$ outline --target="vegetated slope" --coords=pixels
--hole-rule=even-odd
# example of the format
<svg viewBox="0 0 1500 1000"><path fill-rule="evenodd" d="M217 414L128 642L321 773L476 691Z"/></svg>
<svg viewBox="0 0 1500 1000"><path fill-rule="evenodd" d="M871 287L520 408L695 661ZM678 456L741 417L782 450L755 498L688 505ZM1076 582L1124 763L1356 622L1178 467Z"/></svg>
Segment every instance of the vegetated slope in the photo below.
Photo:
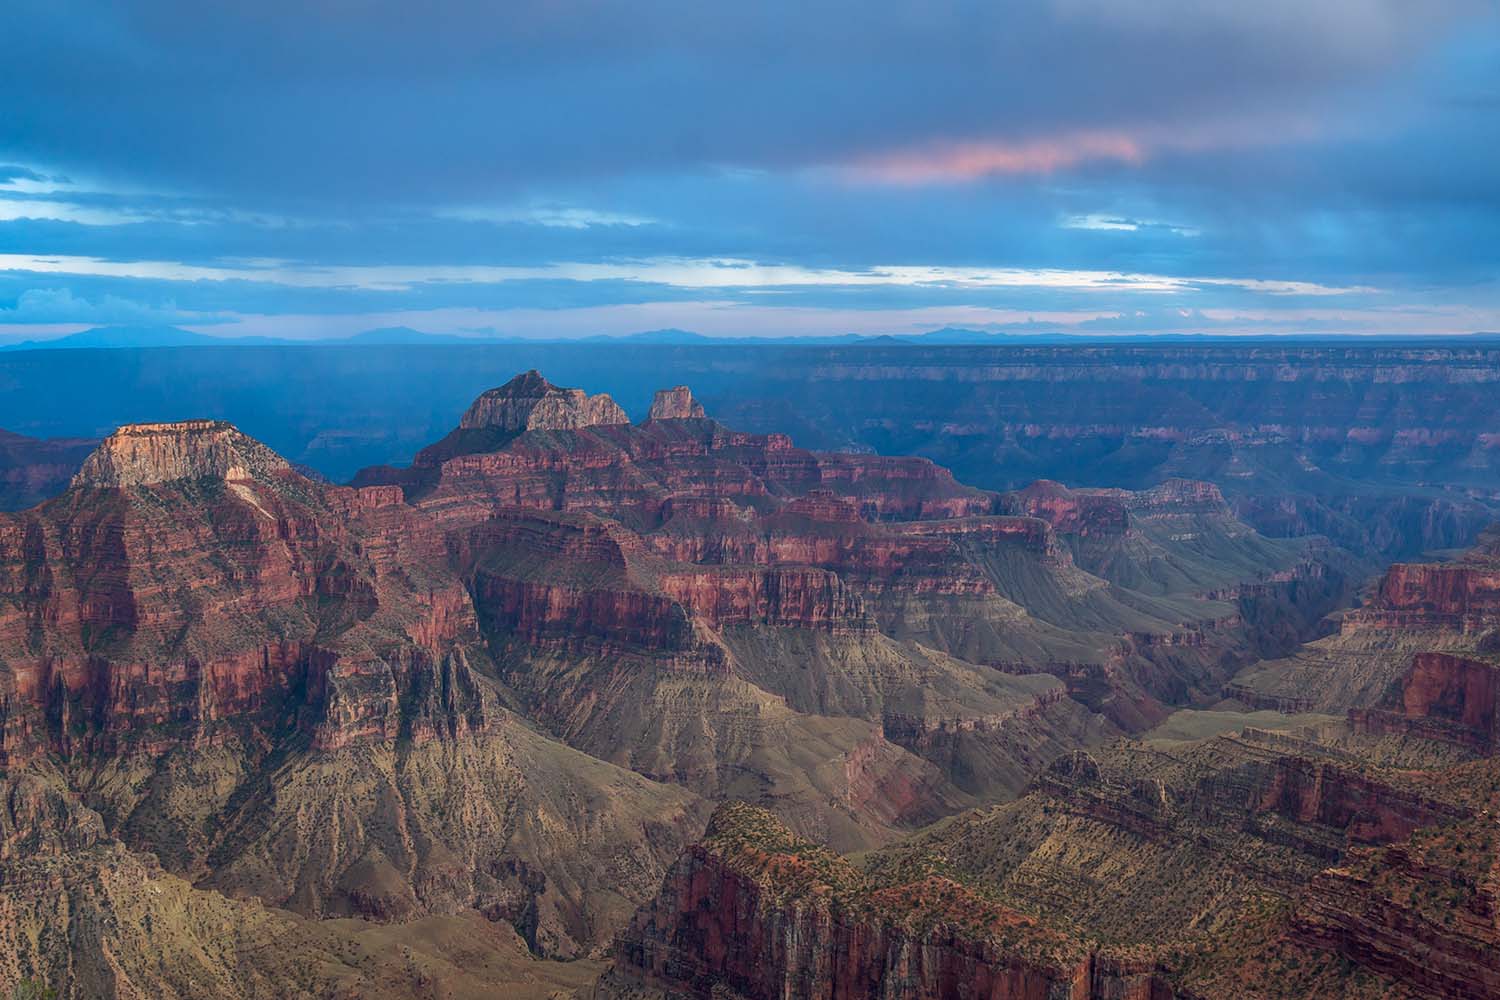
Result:
<svg viewBox="0 0 1500 1000"><path fill-rule="evenodd" d="M899 995L1235 998L1500 997L1495 925L1500 758L1495 757L1500 671L1487 639L1500 621L1492 593L1493 534L1474 550L1448 565L1391 567L1365 617L1405 638L1372 668L1363 658L1318 661L1323 674L1304 700L1325 696L1347 706L1348 692L1373 687L1369 672L1396 673L1374 700L1359 699L1344 713L1279 717L1265 708L1249 716L1230 702L1216 709L1180 713L1143 740L1124 740L1059 758L1014 801L971 810L865 856L838 879L797 874L809 851L762 821L743 824L728 853L716 819L707 843L686 852L623 936L605 985L607 995L773 996L786 986L808 995L862 995L878 982L894 982ZM758 965L741 964L750 940L796 941ZM1269 716L1277 731L1246 727Z"/></svg>
<svg viewBox="0 0 1500 1000"><path fill-rule="evenodd" d="M853 864L797 838L764 813L721 807L705 841L684 854L618 942L611 971L600 985L605 996L819 996L1157 998L1304 997L1492 997L1500 993L1500 969L1493 960L1493 822L1484 816L1500 786L1492 760L1419 774L1373 767L1351 752L1313 740L1253 732L1170 746L1127 742L1059 759L1019 800L962 815Z"/></svg>
<svg viewBox="0 0 1500 1000"><path fill-rule="evenodd" d="M424 917L394 926L358 920L313 920L291 912L193 887L188 880L164 870L152 855L133 852L105 833L102 817L81 805L56 775L25 774L0 781L0 947L0 983L58 984L62 995L79 997L152 996L181 1000L205 997L268 1000L290 996L357 996L380 1000L482 998L503 987L507 995L544 1000L584 986L599 973L597 963L539 961L509 924L489 920L474 911Z"/></svg>

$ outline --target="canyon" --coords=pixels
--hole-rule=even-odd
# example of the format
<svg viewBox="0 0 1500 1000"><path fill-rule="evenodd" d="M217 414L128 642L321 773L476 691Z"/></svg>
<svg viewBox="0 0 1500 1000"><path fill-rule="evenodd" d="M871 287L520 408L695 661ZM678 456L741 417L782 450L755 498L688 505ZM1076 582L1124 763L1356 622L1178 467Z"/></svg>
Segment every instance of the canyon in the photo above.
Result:
<svg viewBox="0 0 1500 1000"><path fill-rule="evenodd" d="M915 344L769 345L537 344L129 350L0 354L0 427L32 436L101 439L123 421L209 417L231 420L292 461L342 483L366 466L407 462L416 449L441 437L480 394L531 366L563 383L607 391L633 419L643 419L662 386L689 384L710 413L737 430L784 434L815 450L927 456L972 486L1007 491L1047 478L1074 486L1143 489L1175 476L1219 485L1238 515L1268 536L1320 534L1384 563L1434 549L1463 547L1493 519L1500 492L1499 437L1489 418L1492 390L1500 375L1500 351L1490 342L1313 343L1262 339L1243 343L1108 343L929 346ZM68 405L60 407L57 386L67 386Z"/></svg>
<svg viewBox="0 0 1500 1000"><path fill-rule="evenodd" d="M98 442L85 439L40 440L0 429L0 510L18 510L27 508L62 491Z"/></svg>
<svg viewBox="0 0 1500 1000"><path fill-rule="evenodd" d="M707 838L677 862L657 898L619 939L614 967L601 983L605 996L707 996L722 988L740 995L1072 997L1493 997L1500 994L1494 950L1495 812L1500 779L1493 751L1497 617L1490 596L1497 536L1492 533L1448 564L1396 564L1376 583L1368 606L1344 614L1344 631L1306 644L1294 657L1246 668L1224 691L1240 695L1265 673L1301 672L1311 706L1249 713L1233 698L1146 732L1060 757L1012 800L976 809L862 856L857 866L806 843L767 814L717 813ZM1305 679L1314 669L1341 679L1356 662L1382 679L1317 685ZM1361 640L1347 663L1328 654L1352 634ZM1374 645L1363 635L1370 628L1401 636ZM769 960L738 966L742 954L767 955Z"/></svg>
<svg viewBox="0 0 1500 1000"><path fill-rule="evenodd" d="M477 393L403 465L371 463L338 486L220 418L124 424L99 440L9 452L39 501L0 516L0 986L48 982L67 996L276 997L288 981L309 995L671 997L956 997L1157 1000L1244 996L1498 996L1491 873L1500 587L1486 438L1459 425L1493 358L1476 354L1228 352L1212 364L1172 348L1131 362L1119 349L977 359L912 351L902 376L873 347L835 363L815 350L785 377L816 370L819 386L792 420L756 407L757 375L736 403L680 384L655 391L637 423L610 395L555 385L535 369ZM1279 430L1146 433L1134 411L1069 437L1059 407L1105 406L1096 388L1128 378L1232 412L1249 385ZM1448 436L1356 428L1375 399L1454 400ZM952 470L924 455L914 410L945 414ZM893 409L877 452L847 427L877 396ZM1052 430L1022 435L991 394ZM1349 425L1326 434L1303 422L1310 408ZM1319 466L1286 491L1286 462Z"/></svg>

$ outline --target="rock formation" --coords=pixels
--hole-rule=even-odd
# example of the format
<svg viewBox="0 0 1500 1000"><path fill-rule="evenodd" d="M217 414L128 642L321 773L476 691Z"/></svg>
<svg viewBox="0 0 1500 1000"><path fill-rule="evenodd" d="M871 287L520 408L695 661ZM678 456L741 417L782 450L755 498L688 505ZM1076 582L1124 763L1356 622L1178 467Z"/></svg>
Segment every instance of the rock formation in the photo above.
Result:
<svg viewBox="0 0 1500 1000"><path fill-rule="evenodd" d="M12 773L60 760L112 836L201 886L318 916L359 915L403 921L473 909L513 925L538 952L573 957L603 945L617 921L651 890L673 848L694 834L705 812L691 794L609 766L539 735L504 707L468 592L439 529L390 487L332 487L306 479L270 451L225 424L198 421L122 428L90 457L66 493L34 509L0 518L0 767Z"/></svg>
<svg viewBox="0 0 1500 1000"><path fill-rule="evenodd" d="M62 495L0 521L0 988L25 976L66 984L71 995L270 996L288 983L315 995L457 995L494 989L525 954L585 962L613 956L599 996L1146 999L1251 995L1493 995L1491 863L1485 838L1496 792L1497 535L1454 563L1393 566L1365 605L1324 626L1365 566L1322 539L1269 539L1243 522L1219 486L1175 477L1139 490L1039 482L1013 493L975 489L927 459L805 450L781 433L749 434L708 419L685 387L664 390L639 426L606 397L560 388L531 371L479 397L450 434L419 452L410 469L370 468L349 487L317 482L224 422L123 426L89 455ZM538 964L534 975L578 988L578 973ZM462 935L469 954L428 946L429 934ZM398 962L381 944L412 936Z"/></svg>
<svg viewBox="0 0 1500 1000"><path fill-rule="evenodd" d="M1446 563L1394 564L1386 570L1368 604L1341 614L1337 632L1305 647L1293 658L1268 662L1235 677L1225 693L1258 706L1339 712L1394 707L1384 703L1393 685L1401 684L1419 654L1450 654L1458 659L1428 659L1415 663L1416 692L1444 671L1461 666L1462 659L1490 659L1500 646L1500 532L1491 529L1459 559ZM1468 671L1471 681L1482 673Z"/></svg>
<svg viewBox="0 0 1500 1000"><path fill-rule="evenodd" d="M31 434L80 433L114 426L124 413L218 413L226 400L261 399L257 426L296 464L308 464L340 483L371 464L408 462L414 444L442 437L473 398L476 377L497 386L525 367L568 373L574 383L650 400L649 389L686 383L717 404L712 416L739 430L785 434L812 450L925 456L973 486L1003 492L1046 478L1076 487L1145 489L1178 475L1214 482L1241 519L1269 537L1321 535L1379 564L1467 546L1500 508L1500 450L1491 397L1500 373L1500 349L1481 343L1262 343L923 344L751 345L518 344L492 350L354 348L354 354L267 348L252 365L236 352L104 355L11 353L0 359L0 425ZM121 361L150 377L121 378Z"/></svg>
<svg viewBox="0 0 1500 1000"><path fill-rule="evenodd" d="M822 996L1152 998L1460 996L1492 997L1499 970L1484 954L1493 932L1481 903L1445 928L1377 910L1364 879L1332 865L1418 850L1427 866L1454 864L1454 850L1479 849L1474 814L1444 782L1426 788L1406 774L1367 772L1337 752L1304 740L1254 733L1168 749L1128 743L1062 758L1018 801L961 816L949 824L876 853L861 869L796 837L767 814L739 804L720 807L703 842L685 853L618 941L613 969L600 984L604 997ZM1484 877L1465 875L1454 882L1483 893ZM1427 870L1418 880L1442 885L1443 876ZM1380 899L1404 901L1407 897L1382 887Z"/></svg>
<svg viewBox="0 0 1500 1000"><path fill-rule="evenodd" d="M289 464L274 452L221 421L197 420L168 423L127 424L108 437L85 461L71 484L76 487L127 487L170 482L176 480L211 478L225 481L246 480L289 469Z"/></svg>
<svg viewBox="0 0 1500 1000"><path fill-rule="evenodd" d="M501 387L487 391L474 401L460 421L460 428L470 430L485 429L516 433L526 430L572 430L593 426L626 424L630 422L624 411L606 393L590 396L580 389L556 387L533 369L518 376Z"/></svg>
<svg viewBox="0 0 1500 1000"><path fill-rule="evenodd" d="M697 416L682 387L660 393L653 417L642 424L581 427L563 436L536 428L496 437L463 427L418 454L411 470L367 470L357 482L393 485L448 532L505 678L554 732L588 752L715 797L730 793L730 777L753 774L798 830L849 847L879 843L976 795L1013 794L1052 755L1113 730L1150 726L1165 713L1161 703L1216 692L1231 668L1250 656L1249 627L1234 610L1239 587L1273 572L1295 573L1304 546L1266 540L1235 520L1215 488L1178 480L1146 493L1052 489L1056 503L969 489L926 460L804 451L780 435L748 435ZM850 763L810 780L768 731L787 726ZM855 787L903 789L891 809ZM511 396L539 379L526 375L480 399Z"/></svg>
<svg viewBox="0 0 1500 1000"><path fill-rule="evenodd" d="M1362 554L1405 559L1431 549L1463 547L1495 517L1500 488L1500 439L1492 422L1490 397L1500 377L1500 350L1397 345L1136 345L868 347L736 354L717 347L680 359L678 368L716 391L749 370L755 374L754 392L725 393L717 417L735 426L783 431L814 447L871 447L885 453L923 455L951 469L964 482L995 490L1017 489L1040 478L1089 487L1150 487L1185 470L1222 488L1240 516L1267 535L1321 534ZM1335 384L1347 389L1334 398L1325 389Z"/></svg>
<svg viewBox="0 0 1500 1000"><path fill-rule="evenodd" d="M1497 700L1500 696L1500 665L1445 653L1430 652L1413 655L1410 668L1382 703L1370 709L1350 709L1351 721L1358 731L1374 734L1395 733L1457 743L1487 754L1495 748L1497 735Z"/></svg>
<svg viewBox="0 0 1500 1000"><path fill-rule="evenodd" d="M693 396L689 386L677 386L670 389L657 390L647 418L651 420L682 419L696 419L705 417L704 408Z"/></svg>
<svg viewBox="0 0 1500 1000"><path fill-rule="evenodd" d="M1294 942L1326 950L1383 975L1425 996L1473 1000L1500 998L1500 967L1494 958L1500 937L1496 929L1497 900L1493 874L1496 858L1494 820L1488 819L1426 831L1405 843L1354 854L1347 863L1320 873L1300 896L1289 918L1288 938Z"/></svg>
<svg viewBox="0 0 1500 1000"><path fill-rule="evenodd" d="M664 987L670 994L703 998L728 994L758 1000L790 996L858 1000L978 997L995 1000L1165 1000L1170 995L1150 962L1105 954L945 878L932 877L906 885L883 886L873 883L842 859L793 835L766 812L732 802L716 811L705 840L682 857L667 876L659 896L620 937L613 971L599 989L603 997L632 996L640 985Z"/></svg>

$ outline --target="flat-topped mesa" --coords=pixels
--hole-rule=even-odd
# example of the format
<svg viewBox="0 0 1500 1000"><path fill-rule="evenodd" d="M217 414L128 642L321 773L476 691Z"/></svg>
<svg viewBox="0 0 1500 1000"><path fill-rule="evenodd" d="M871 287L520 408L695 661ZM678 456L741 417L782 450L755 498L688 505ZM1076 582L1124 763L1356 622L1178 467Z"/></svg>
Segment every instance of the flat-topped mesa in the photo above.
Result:
<svg viewBox="0 0 1500 1000"><path fill-rule="evenodd" d="M1148 489L1126 493L1130 504L1134 509L1164 512L1180 512L1190 510L1208 511L1222 509L1226 501L1217 485L1204 481L1180 478L1169 478L1158 485Z"/></svg>
<svg viewBox="0 0 1500 1000"><path fill-rule="evenodd" d="M706 416L704 408L694 397L689 387L682 385L667 389L657 390L648 415L648 420L687 419L700 419Z"/></svg>
<svg viewBox="0 0 1500 1000"><path fill-rule="evenodd" d="M227 422L212 420L191 420L174 422L129 424L120 427L97 447L71 481L71 486L116 488L206 478L229 481L242 480L290 469L289 463L266 446L244 434Z"/></svg>
<svg viewBox="0 0 1500 1000"><path fill-rule="evenodd" d="M630 422L624 410L606 394L589 395L582 389L556 387L534 369L515 377L503 386L483 392L462 416L460 427L467 430L494 429L510 432L530 430L570 430L593 426L626 424Z"/></svg>

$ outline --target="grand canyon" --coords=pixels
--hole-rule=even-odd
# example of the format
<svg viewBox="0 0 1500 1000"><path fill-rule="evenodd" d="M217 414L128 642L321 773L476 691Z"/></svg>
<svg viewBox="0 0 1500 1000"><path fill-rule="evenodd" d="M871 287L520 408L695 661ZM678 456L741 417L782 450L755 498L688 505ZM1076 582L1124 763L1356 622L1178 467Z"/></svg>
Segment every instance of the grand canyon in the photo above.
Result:
<svg viewBox="0 0 1500 1000"><path fill-rule="evenodd" d="M804 362L733 382L749 352L611 350L582 390L528 369L478 392L418 449L340 477L340 458L281 454L218 413L35 438L9 432L0 460L0 737L0 985L80 997L924 998L1151 1000L1247 997L1496 997L1500 696L1500 474L1486 400L1500 372L1494 352L1405 348L1137 348L1138 371L1093 348L974 349L819 348ZM716 369L710 394L676 382L633 398L645 370ZM147 360L167 367L205 364L190 348ZM1154 389L1125 395L1096 388L1126 378ZM635 413L601 391L615 379Z"/></svg>
<svg viewBox="0 0 1500 1000"><path fill-rule="evenodd" d="M9 0L0 27L0 1000L1500 1000L1500 4L1492 0L572 0L113 0Z"/></svg>

